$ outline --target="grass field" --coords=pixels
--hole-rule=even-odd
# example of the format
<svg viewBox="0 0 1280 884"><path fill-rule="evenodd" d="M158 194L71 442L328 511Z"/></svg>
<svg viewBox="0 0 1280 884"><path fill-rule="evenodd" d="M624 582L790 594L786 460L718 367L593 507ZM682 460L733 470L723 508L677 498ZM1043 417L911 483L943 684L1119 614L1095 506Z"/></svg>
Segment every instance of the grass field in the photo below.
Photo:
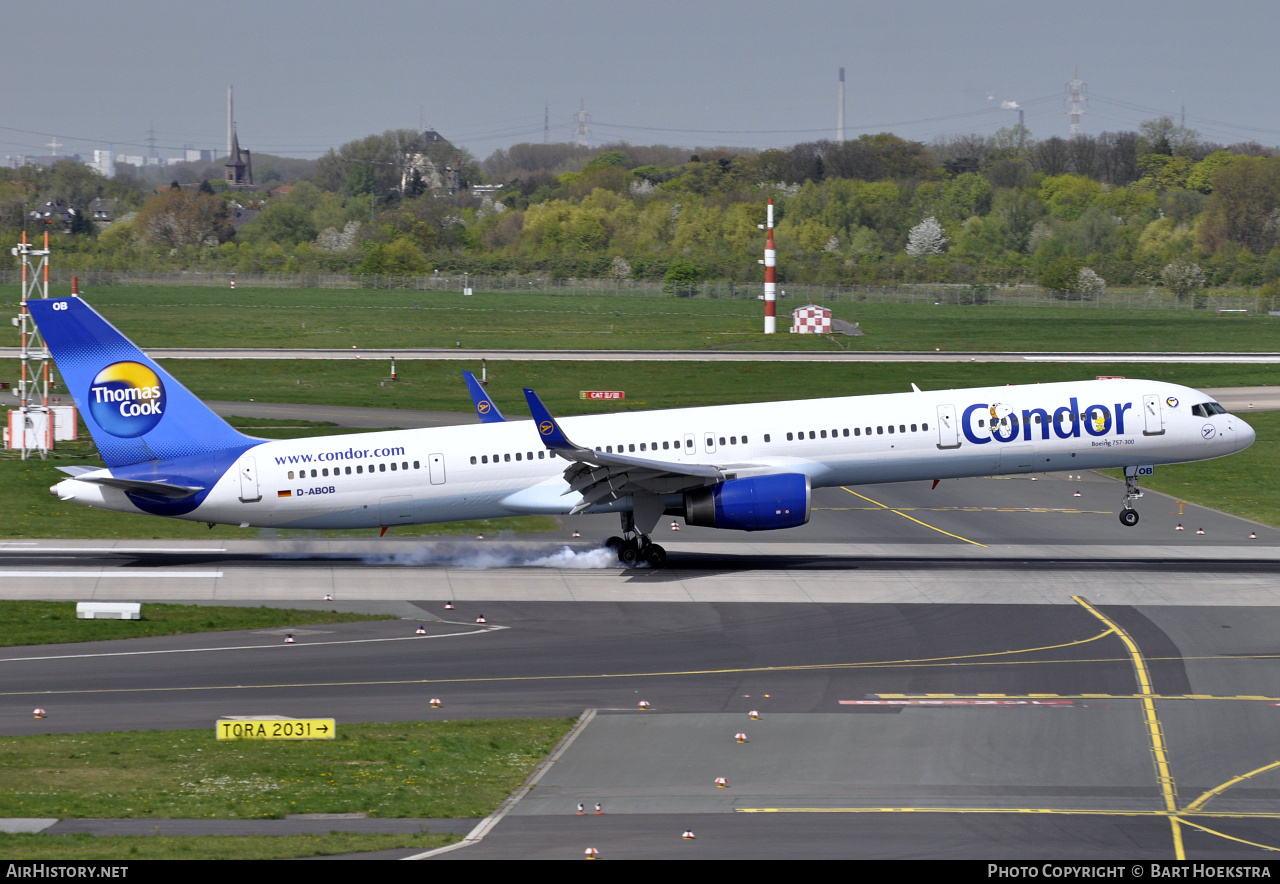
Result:
<svg viewBox="0 0 1280 884"><path fill-rule="evenodd" d="M17 835L0 833L0 855L11 861L36 860L93 860L120 861L160 859L211 860L279 859L337 855L397 848L414 848L424 851L444 846L461 840L461 836L452 834L420 834L406 835L333 833L327 835L170 837L166 836L126 837L97 837L86 834L58 835Z"/></svg>
<svg viewBox="0 0 1280 884"><path fill-rule="evenodd" d="M0 601L0 647L160 636L227 630L256 629L312 624L395 619L389 616L261 607L257 608L183 605L149 603L143 604L141 620L78 620L74 602L11 601Z"/></svg>
<svg viewBox="0 0 1280 884"><path fill-rule="evenodd" d="M794 335L785 332L794 301L779 303L781 335L762 334L763 305L759 301L686 299L634 296L480 293L468 298L456 293L299 289L226 289L203 287L120 287L89 290L84 298L142 347L461 347L467 349L722 349L831 350L842 347L864 350L1096 350L1145 351L1280 350L1280 319L1264 316L1217 316L1209 311L1131 311L1072 306L1032 308L914 304L829 303L835 317L861 323L865 338ZM0 346L17 346L16 329L0 328Z"/></svg>
<svg viewBox="0 0 1280 884"><path fill-rule="evenodd" d="M481 818L494 810L572 726L571 719L519 719L361 724L344 723L338 710L316 708L312 715L338 718L336 740L216 742L212 720L203 730L99 733L0 737L0 817L73 818L278 818L297 813L364 813L369 816L406 818ZM432 716L423 694L423 716Z"/></svg>

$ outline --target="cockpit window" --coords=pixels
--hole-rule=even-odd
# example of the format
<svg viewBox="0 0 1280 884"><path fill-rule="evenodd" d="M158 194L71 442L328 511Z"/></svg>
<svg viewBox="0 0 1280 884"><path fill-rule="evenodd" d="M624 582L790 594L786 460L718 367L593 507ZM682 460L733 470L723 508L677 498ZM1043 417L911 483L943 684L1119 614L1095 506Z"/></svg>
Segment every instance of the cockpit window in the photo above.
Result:
<svg viewBox="0 0 1280 884"><path fill-rule="evenodd" d="M1192 406L1192 414L1196 416L1205 417L1221 414L1228 414L1227 410L1222 406L1215 402L1207 402Z"/></svg>

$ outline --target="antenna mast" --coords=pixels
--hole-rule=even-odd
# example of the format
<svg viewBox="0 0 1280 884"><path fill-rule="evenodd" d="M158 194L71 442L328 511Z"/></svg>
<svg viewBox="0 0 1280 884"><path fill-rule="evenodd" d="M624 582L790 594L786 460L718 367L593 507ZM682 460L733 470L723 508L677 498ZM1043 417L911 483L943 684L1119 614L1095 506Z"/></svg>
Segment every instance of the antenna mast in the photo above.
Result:
<svg viewBox="0 0 1280 884"><path fill-rule="evenodd" d="M49 235L45 230L43 249L37 249L27 241L27 233L24 229L21 242L10 251L12 255L22 260L22 291L19 316L14 320L20 331L20 378L18 390L19 403L17 427L10 419L10 448L21 448L21 458L26 461L35 450L43 460L53 447L54 429L49 397L50 367L49 351L27 308L27 301L32 298L48 298L48 275ZM21 436L16 445L12 436L15 431Z"/></svg>
<svg viewBox="0 0 1280 884"><path fill-rule="evenodd" d="M836 138L837 142L845 142L845 68L840 67L838 81L838 100L837 129Z"/></svg>
<svg viewBox="0 0 1280 884"><path fill-rule="evenodd" d="M1081 135L1080 122L1081 117L1086 111L1085 106L1087 102L1086 91L1087 84L1079 79L1077 66L1074 78L1066 83L1067 97L1065 101L1070 121L1070 134L1073 138Z"/></svg>

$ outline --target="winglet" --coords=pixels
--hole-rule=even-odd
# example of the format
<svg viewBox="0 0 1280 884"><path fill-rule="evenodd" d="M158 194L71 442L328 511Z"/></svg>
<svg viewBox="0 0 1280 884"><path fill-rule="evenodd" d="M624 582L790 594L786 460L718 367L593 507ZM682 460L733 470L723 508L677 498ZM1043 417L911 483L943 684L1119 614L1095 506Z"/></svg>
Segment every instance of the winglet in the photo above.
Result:
<svg viewBox="0 0 1280 884"><path fill-rule="evenodd" d="M540 436L546 447L552 450L575 450L579 447L570 441L538 397L534 390L525 387L524 392Z"/></svg>
<svg viewBox="0 0 1280 884"><path fill-rule="evenodd" d="M468 386L475 410L482 423L505 422L504 417L472 372L464 370L462 373Z"/></svg>

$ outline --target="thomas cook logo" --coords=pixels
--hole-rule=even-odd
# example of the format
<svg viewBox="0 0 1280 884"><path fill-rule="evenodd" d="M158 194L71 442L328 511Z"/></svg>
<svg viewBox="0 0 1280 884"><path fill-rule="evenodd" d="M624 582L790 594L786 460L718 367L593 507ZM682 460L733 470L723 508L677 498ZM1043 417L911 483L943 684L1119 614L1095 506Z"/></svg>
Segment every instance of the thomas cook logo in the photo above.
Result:
<svg viewBox="0 0 1280 884"><path fill-rule="evenodd" d="M1176 397L1171 396L1166 399L1167 405L1172 408L1177 408L1179 401Z"/></svg>
<svg viewBox="0 0 1280 884"><path fill-rule="evenodd" d="M163 384L155 372L145 365L130 361L121 361L106 367L97 374L89 388L89 405L92 416L104 430L114 436L128 438L141 436L155 427L162 418L167 399Z"/></svg>
<svg viewBox="0 0 1280 884"><path fill-rule="evenodd" d="M554 430L554 424L550 421L542 421L539 425L539 430L542 435L551 435Z"/></svg>
<svg viewBox="0 0 1280 884"><path fill-rule="evenodd" d="M484 414L488 413L490 409L490 405L488 401L482 401L477 404L477 409L480 414Z"/></svg>

